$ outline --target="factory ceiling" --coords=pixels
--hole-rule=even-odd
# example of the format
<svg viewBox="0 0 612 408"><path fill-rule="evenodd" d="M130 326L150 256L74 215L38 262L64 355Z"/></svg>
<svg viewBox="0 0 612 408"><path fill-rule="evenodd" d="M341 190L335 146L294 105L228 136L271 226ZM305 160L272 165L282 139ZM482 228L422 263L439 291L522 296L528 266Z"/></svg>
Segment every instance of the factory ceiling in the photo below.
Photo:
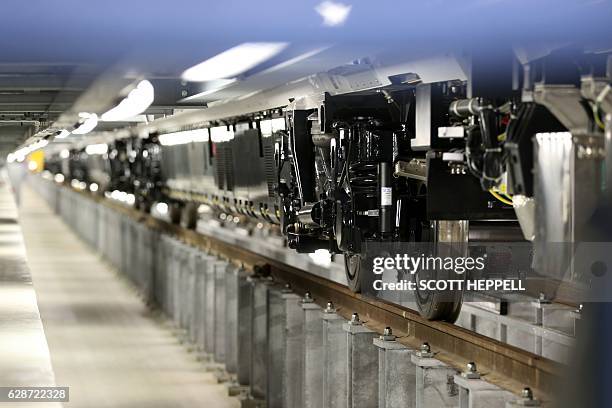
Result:
<svg viewBox="0 0 612 408"><path fill-rule="evenodd" d="M0 150L5 151L10 150L18 145L30 136L59 118L61 114L71 107L77 99L90 85L95 78L98 72L93 66L83 64L65 63L0 63Z"/></svg>

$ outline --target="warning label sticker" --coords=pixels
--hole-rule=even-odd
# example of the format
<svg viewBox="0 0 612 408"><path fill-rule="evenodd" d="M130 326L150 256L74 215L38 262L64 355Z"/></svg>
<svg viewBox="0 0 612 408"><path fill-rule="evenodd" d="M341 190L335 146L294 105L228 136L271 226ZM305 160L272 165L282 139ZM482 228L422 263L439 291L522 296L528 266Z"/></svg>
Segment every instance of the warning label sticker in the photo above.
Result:
<svg viewBox="0 0 612 408"><path fill-rule="evenodd" d="M391 206L392 204L392 188L390 187L381 187L381 206Z"/></svg>

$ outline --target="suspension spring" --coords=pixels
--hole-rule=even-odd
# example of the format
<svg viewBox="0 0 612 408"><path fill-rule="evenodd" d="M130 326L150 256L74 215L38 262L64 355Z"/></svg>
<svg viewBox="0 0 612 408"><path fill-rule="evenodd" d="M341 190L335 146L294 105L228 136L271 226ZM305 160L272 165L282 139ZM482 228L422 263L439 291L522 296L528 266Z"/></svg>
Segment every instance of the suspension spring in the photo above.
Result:
<svg viewBox="0 0 612 408"><path fill-rule="evenodd" d="M377 194L378 172L378 164L376 163L357 162L350 165L349 168L349 182L352 192L356 197L369 199L372 198L376 198Z"/></svg>

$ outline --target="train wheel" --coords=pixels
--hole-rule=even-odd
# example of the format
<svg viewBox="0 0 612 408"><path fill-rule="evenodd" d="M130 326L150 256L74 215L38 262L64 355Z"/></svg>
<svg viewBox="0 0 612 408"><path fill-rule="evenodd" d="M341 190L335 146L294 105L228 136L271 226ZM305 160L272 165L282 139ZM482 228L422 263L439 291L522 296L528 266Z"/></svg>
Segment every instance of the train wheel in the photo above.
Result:
<svg viewBox="0 0 612 408"><path fill-rule="evenodd" d="M141 211L148 214L151 210L151 205L147 200L143 199L140 199L136 201L136 208Z"/></svg>
<svg viewBox="0 0 612 408"><path fill-rule="evenodd" d="M188 229L195 229L196 227L198 215L197 209L197 205L194 203L187 203L182 210L181 218L181 222L184 227Z"/></svg>
<svg viewBox="0 0 612 408"><path fill-rule="evenodd" d="M446 280L465 279L465 274L457 275L454 271L435 269L431 271L420 271L413 275L417 285L415 293L415 300L421 316L429 320L439 320L454 323L459 316L463 300L463 291L457 290L433 291L420 291L418 282L422 280ZM433 227L434 238L433 249L433 255L443 258L447 257L468 256L468 231L469 225L467 221L454 221L438 220Z"/></svg>
<svg viewBox="0 0 612 408"><path fill-rule="evenodd" d="M417 283L417 289L415 292L415 298L418 309L421 316L429 320L433 320L444 321L454 323L458 317L461 310L463 291L419 291ZM415 275L417 282L422 279L432 279L432 277L419 277Z"/></svg>
<svg viewBox="0 0 612 408"><path fill-rule="evenodd" d="M169 206L169 215L170 219L173 224L180 224L181 218L181 211L182 213L181 207L178 203L174 203Z"/></svg>
<svg viewBox="0 0 612 408"><path fill-rule="evenodd" d="M362 253L345 253L344 257L345 263L345 269L347 281L347 284L350 290L356 293L360 293L372 296L376 296L377 292L373 287L374 275L372 271L372 259L374 258L365 251Z"/></svg>
<svg viewBox="0 0 612 408"><path fill-rule="evenodd" d="M150 202L146 201L141 204L141 209L144 213L149 214L150 214L151 210L152 207Z"/></svg>
<svg viewBox="0 0 612 408"><path fill-rule="evenodd" d="M345 253L344 256L346 277L347 279L347 284L350 290L357 293L361 292L361 284L363 273L363 262L361 254L357 254Z"/></svg>

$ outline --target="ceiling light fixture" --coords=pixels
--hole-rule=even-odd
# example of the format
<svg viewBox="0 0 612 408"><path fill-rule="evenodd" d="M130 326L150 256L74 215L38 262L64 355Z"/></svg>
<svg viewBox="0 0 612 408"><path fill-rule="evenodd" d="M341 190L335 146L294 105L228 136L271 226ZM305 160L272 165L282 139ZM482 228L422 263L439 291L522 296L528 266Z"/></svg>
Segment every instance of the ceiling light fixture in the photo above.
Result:
<svg viewBox="0 0 612 408"><path fill-rule="evenodd" d="M98 117L96 113L79 112L79 116L82 120L77 128L72 131L72 134L81 135L87 134L93 130L97 126L98 122Z"/></svg>
<svg viewBox="0 0 612 408"><path fill-rule="evenodd" d="M31 153L44 147L48 145L49 141L45 139L41 139L36 142L29 145L21 148L11 154L7 155L7 160L10 164L16 160L18 162L23 162L27 156Z"/></svg>
<svg viewBox="0 0 612 408"><path fill-rule="evenodd" d="M62 130L57 133L56 132L55 138L58 139L62 139L67 137L72 133L65 129L62 129Z"/></svg>
<svg viewBox="0 0 612 408"><path fill-rule="evenodd" d="M154 86L147 80L142 80L137 85L118 105L101 115L100 119L103 121L119 121L131 118L144 112L154 101Z"/></svg>
<svg viewBox="0 0 612 408"><path fill-rule="evenodd" d="M315 11L317 11L323 19L323 25L332 27L337 26L344 24L348 17L351 10L352 6L341 3L337 3L332 1L324 1L315 7Z"/></svg>
<svg viewBox="0 0 612 408"><path fill-rule="evenodd" d="M264 70L261 74L268 74L283 69L300 62L310 58L324 51L328 50L332 46L323 46L318 48L317 48L301 54L280 63Z"/></svg>
<svg viewBox="0 0 612 408"><path fill-rule="evenodd" d="M288 43L282 42L258 42L254 43L245 43L229 49L215 56L184 71L181 78L186 81L197 82L201 82L222 79L231 79L251 69L278 54L288 46Z"/></svg>

